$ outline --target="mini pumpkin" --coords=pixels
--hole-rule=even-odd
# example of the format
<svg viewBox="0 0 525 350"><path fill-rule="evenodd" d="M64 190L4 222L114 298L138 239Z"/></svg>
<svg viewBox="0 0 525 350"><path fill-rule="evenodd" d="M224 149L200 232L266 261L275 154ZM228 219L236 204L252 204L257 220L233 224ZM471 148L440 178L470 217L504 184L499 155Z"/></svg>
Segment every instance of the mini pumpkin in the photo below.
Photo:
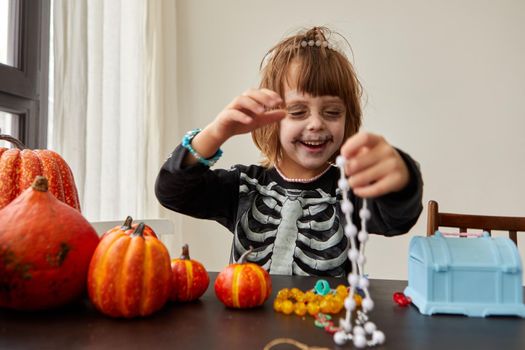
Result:
<svg viewBox="0 0 525 350"><path fill-rule="evenodd" d="M133 223L133 219L131 216L127 216L122 225L116 226L110 229L104 233L101 237L101 239L108 235L112 233L118 232L122 232L129 235L133 233L137 227L139 223ZM158 238L158 237L154 231L150 226L146 225L144 225L144 229L143 234L145 236L154 236L152 237Z"/></svg>
<svg viewBox="0 0 525 350"><path fill-rule="evenodd" d="M209 286L209 276L203 265L199 262L190 258L189 253L189 248L186 243L182 248L182 254L180 258L176 259L172 259L171 264L173 275L172 291L170 295L170 300L184 302L195 300L202 296Z"/></svg>
<svg viewBox="0 0 525 350"><path fill-rule="evenodd" d="M59 200L80 211L80 206L78 194L71 169L62 157L56 152L49 150L33 150L27 149L23 143L17 139L8 135L0 135L0 140L8 141L14 144L17 148L11 149L0 147L0 209L4 207L12 201L26 189L30 187L36 176L40 175L47 177L49 191Z"/></svg>
<svg viewBox="0 0 525 350"><path fill-rule="evenodd" d="M224 269L217 277L214 285L216 295L220 301L228 307L237 308L250 308L262 305L267 300L271 293L271 279L269 273L259 265L252 263L246 261L246 256L252 252L251 248L241 256L238 263L231 264Z"/></svg>
<svg viewBox="0 0 525 350"><path fill-rule="evenodd" d="M107 235L100 243L95 251L89 267L88 280L88 293L90 301L101 312L109 316L130 318L140 316L147 316L161 309L167 301L170 294L172 277L169 254L166 248L161 241L154 237L144 235L145 224L141 222L130 236L122 231Z"/></svg>

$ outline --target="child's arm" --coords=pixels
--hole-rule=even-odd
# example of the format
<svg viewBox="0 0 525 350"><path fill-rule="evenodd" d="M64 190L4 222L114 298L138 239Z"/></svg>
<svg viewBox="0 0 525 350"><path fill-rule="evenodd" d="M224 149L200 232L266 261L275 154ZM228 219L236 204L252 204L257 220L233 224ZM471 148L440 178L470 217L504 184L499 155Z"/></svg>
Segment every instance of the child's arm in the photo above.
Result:
<svg viewBox="0 0 525 350"><path fill-rule="evenodd" d="M212 171L209 167L201 163L183 146L179 145L170 156L163 165L156 179L155 192L158 200L165 207L180 213L195 217L216 220L233 232L233 226L237 208L239 181L238 169L230 170L216 169ZM192 138L191 147L203 158L209 158L213 156L224 142L233 135L249 132L260 126L280 120L287 114L281 110L267 110L278 106L283 102L278 94L270 90L262 89L248 91L233 100L217 117L214 121Z"/></svg>
<svg viewBox="0 0 525 350"><path fill-rule="evenodd" d="M198 218L216 220L233 232L238 198L239 178L238 169L225 170L221 169L210 170L207 166L200 163L190 167L183 167L183 159L187 157L188 150L179 144L162 166L155 182L155 194L160 203L165 207L176 212Z"/></svg>
<svg viewBox="0 0 525 350"><path fill-rule="evenodd" d="M238 96L219 113L215 120L194 137L191 143L192 147L201 157L206 158L212 157L226 140L235 135L247 133L267 124L279 121L286 116L286 112L278 108L283 102L280 96L276 92L266 89L251 89ZM184 165L196 164L197 160L193 155L188 154L184 160Z"/></svg>

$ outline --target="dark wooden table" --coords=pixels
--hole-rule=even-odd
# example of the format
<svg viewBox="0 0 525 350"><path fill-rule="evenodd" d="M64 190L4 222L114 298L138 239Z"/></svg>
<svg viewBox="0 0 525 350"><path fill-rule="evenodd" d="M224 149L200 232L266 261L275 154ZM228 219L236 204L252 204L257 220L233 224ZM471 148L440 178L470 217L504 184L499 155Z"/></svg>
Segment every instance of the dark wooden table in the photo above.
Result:
<svg viewBox="0 0 525 350"><path fill-rule="evenodd" d="M351 344L340 347L335 346L331 336L323 330L315 327L311 317L288 316L274 312L272 308L273 300L278 290L285 287L297 287L303 291L312 288L317 278L304 277L272 276L273 286L272 296L263 307L250 310L234 310L225 308L215 297L213 284L217 273L212 273L210 287L200 301L186 304L169 304L162 310L148 318L127 320L108 318L94 310L87 301L63 309L45 312L27 313L0 310L0 349L203 349L261 349L273 339L283 337L291 338L311 346L319 346L337 349L354 349ZM421 315L414 306L402 308L392 302L392 292L404 290L407 281L371 280L370 290L376 306L370 317L386 335L386 344L375 349L525 349L525 319L511 317L473 318L447 315L429 316ZM274 349L298 349L288 345L278 345ZM334 288L341 280L328 279Z"/></svg>

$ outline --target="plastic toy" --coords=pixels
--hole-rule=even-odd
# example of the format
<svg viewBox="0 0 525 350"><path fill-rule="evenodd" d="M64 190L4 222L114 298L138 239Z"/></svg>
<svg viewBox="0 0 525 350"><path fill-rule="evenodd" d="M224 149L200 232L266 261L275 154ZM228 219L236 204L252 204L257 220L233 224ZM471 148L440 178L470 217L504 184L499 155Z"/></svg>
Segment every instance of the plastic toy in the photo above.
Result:
<svg viewBox="0 0 525 350"><path fill-rule="evenodd" d="M404 293L400 292L395 292L393 295L393 301L398 305L402 307L406 307L410 305L412 301L410 297L407 297Z"/></svg>
<svg viewBox="0 0 525 350"><path fill-rule="evenodd" d="M408 286L404 292L406 296L410 297L421 313L428 315L439 313L456 314L463 314L468 316L483 317L491 315L509 315L525 317L525 307L523 303L522 265L516 245L509 239L505 237L490 237L486 231L478 238L448 238L438 231L432 237L413 237L410 243L408 267L409 277Z"/></svg>

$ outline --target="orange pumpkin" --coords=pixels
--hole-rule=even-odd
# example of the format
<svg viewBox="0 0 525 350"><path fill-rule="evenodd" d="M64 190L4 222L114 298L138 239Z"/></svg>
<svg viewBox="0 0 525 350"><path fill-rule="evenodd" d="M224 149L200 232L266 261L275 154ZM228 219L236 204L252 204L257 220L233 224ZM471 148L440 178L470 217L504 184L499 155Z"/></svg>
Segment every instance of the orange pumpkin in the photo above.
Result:
<svg viewBox="0 0 525 350"><path fill-rule="evenodd" d="M145 227L144 223L140 223L131 235L121 232L113 233L102 239L94 254L89 267L88 278L88 295L93 305L100 311L108 316L129 318L139 316L147 316L162 308L167 301L171 290L171 271L169 253L161 241L152 236L145 236L143 232Z"/></svg>
<svg viewBox="0 0 525 350"><path fill-rule="evenodd" d="M29 150L18 140L8 135L0 135L0 140L12 142L17 148L11 149L0 147L0 209L7 205L31 185L37 175L44 175L48 180L49 191L58 199L63 202L80 211L80 205L77 191L71 169L60 155L53 151L49 150Z"/></svg>
<svg viewBox="0 0 525 350"><path fill-rule="evenodd" d="M252 252L251 248L241 256L238 263L231 264L222 271L217 277L215 283L215 293L219 300L228 307L237 308L250 308L262 305L267 300L271 293L271 281L269 273L259 265L245 261L247 255Z"/></svg>
<svg viewBox="0 0 525 350"><path fill-rule="evenodd" d="M87 273L91 257L99 241L98 237L94 229L78 211L58 200L48 191L48 183L46 177L38 176L31 187L27 189L7 206L0 210L0 306L20 310L31 310L46 309L66 304L81 297L85 290Z"/></svg>
<svg viewBox="0 0 525 350"><path fill-rule="evenodd" d="M178 259L172 259L171 263L172 273L173 271L172 289L169 300L185 302L195 300L202 296L209 286L209 276L203 265L198 261L190 259L189 252L189 248L187 244L185 244L182 249L182 256Z"/></svg>
<svg viewBox="0 0 525 350"><path fill-rule="evenodd" d="M124 233L129 235L133 233L137 227L138 225L137 223L133 224L133 220L131 216L127 216L127 217L122 225L116 226L110 229L104 233L101 237L101 239L108 235L112 233L119 232L124 232ZM145 224L143 235L146 236L152 236L156 238L158 238L156 234L153 229L149 226Z"/></svg>

